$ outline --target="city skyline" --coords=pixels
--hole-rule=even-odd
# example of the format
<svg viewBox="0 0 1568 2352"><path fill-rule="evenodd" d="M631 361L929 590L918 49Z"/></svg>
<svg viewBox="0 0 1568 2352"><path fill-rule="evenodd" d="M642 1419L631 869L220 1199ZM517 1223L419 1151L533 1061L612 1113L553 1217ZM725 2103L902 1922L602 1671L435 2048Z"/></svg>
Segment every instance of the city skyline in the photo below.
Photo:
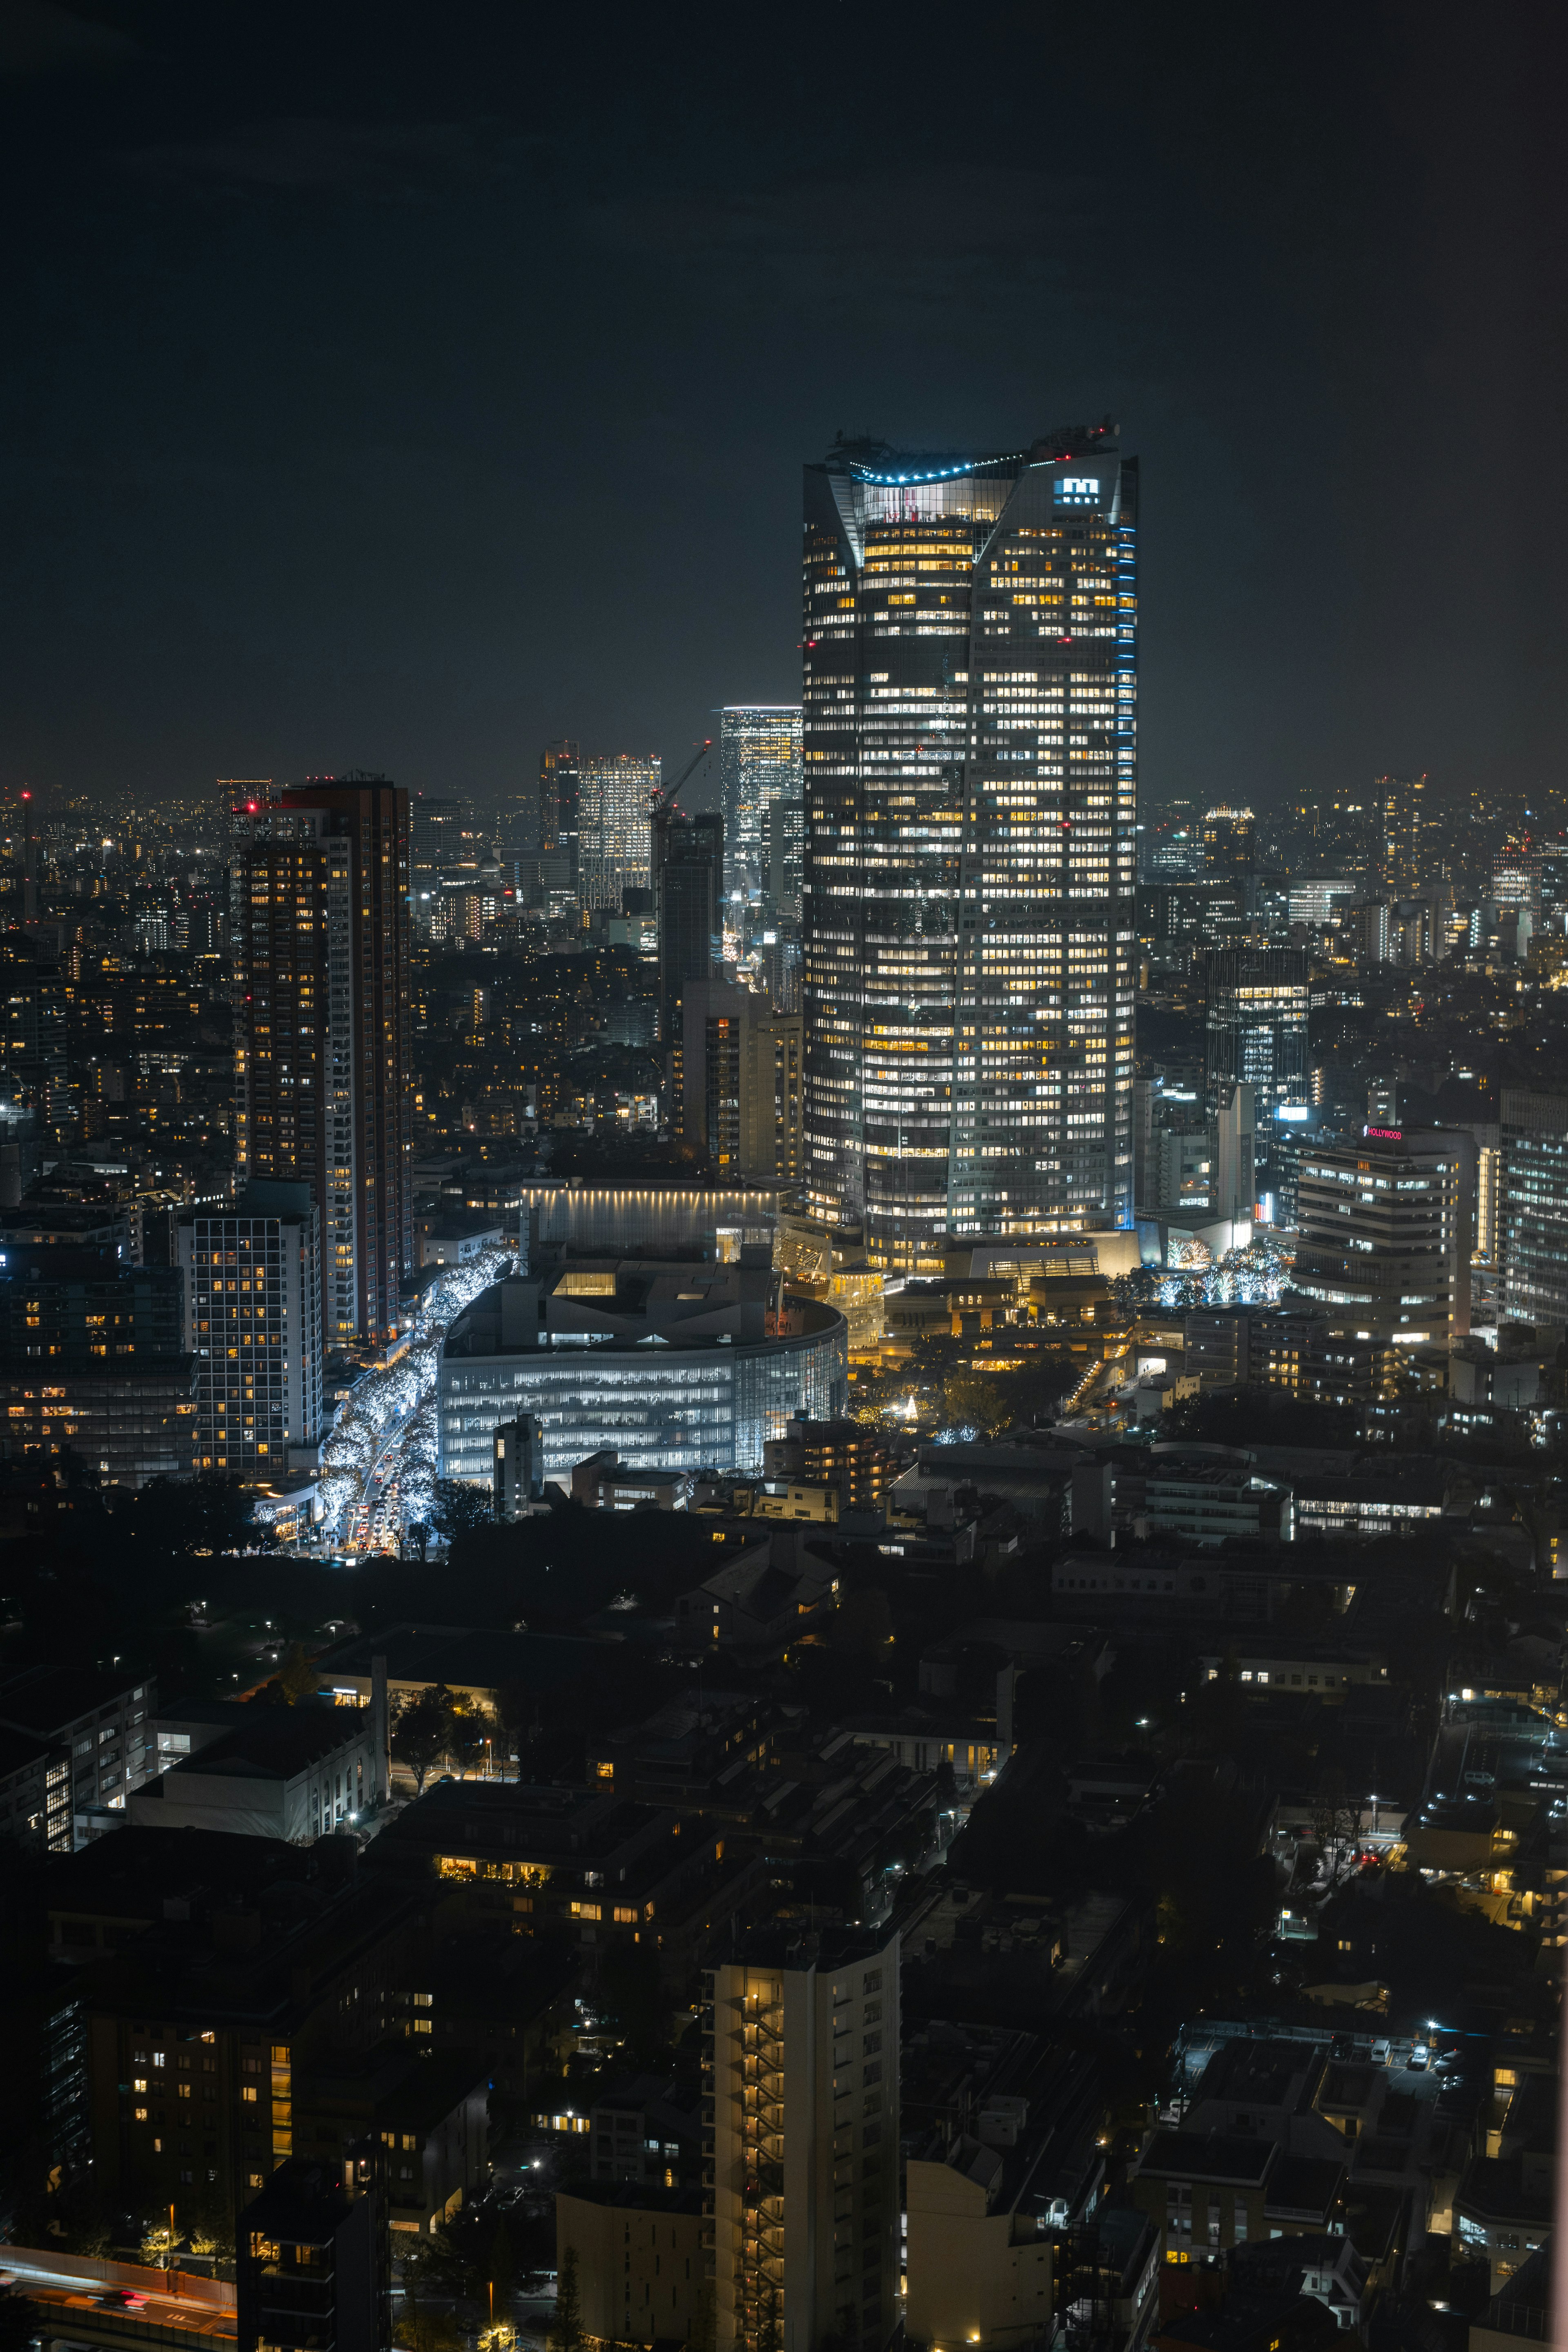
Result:
<svg viewBox="0 0 1568 2352"><path fill-rule="evenodd" d="M269 41L219 18L125 1L96 37L58 5L2 90L16 242L9 361L6 738L0 790L195 792L215 773L292 775L359 764L430 793L516 792L542 743L566 733L677 761L716 704L795 697L794 483L799 452L865 425L902 444L999 447L1016 415L1119 414L1142 457L1160 550L1145 574L1144 792L1275 803L1385 773L1494 792L1551 780L1558 766L1555 707L1532 649L1563 635L1549 531L1558 457L1529 502L1496 496L1462 460L1476 416L1506 441L1551 411L1552 333L1522 289L1550 275L1551 203L1513 199L1542 161L1543 123L1512 20L1463 80L1441 46L1405 40L1391 9L1359 26L1354 75L1286 20L1211 40L1135 9L1123 39L1113 161L1089 52L1021 17L987 163L952 185L838 90L771 79L754 37L692 47L678 77L645 32L605 59L563 24L533 53L503 12L476 8L460 44L383 26L374 93L349 33L274 17ZM1373 530L1390 429L1400 442L1402 559L1390 566ZM1026 96L1037 71L1056 91L1048 142ZM553 320L551 366L534 365L530 321Z"/></svg>

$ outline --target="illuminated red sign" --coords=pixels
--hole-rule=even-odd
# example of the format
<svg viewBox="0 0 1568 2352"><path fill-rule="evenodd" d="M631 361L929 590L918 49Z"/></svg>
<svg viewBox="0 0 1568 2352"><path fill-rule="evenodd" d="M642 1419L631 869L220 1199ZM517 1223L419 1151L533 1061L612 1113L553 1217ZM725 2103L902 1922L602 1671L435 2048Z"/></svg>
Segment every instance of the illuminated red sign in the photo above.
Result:
<svg viewBox="0 0 1568 2352"><path fill-rule="evenodd" d="M1363 1134L1365 1138L1395 1140L1403 1140L1403 1130L1368 1126L1363 1127Z"/></svg>

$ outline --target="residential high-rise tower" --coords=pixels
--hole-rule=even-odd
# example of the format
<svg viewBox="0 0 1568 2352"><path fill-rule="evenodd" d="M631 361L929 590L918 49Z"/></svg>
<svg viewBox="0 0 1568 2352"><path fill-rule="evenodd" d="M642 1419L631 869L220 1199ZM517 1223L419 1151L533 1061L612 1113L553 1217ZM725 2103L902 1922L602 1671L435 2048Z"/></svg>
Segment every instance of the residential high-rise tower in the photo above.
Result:
<svg viewBox="0 0 1568 2352"><path fill-rule="evenodd" d="M253 1182L234 1201L192 1206L182 1212L175 1224L176 1258L183 1274L186 1349L197 1367L197 1429L201 1468L281 1477L288 1470L289 1448L314 1446L321 1434L322 1411L320 1213L306 1182Z"/></svg>
<svg viewBox="0 0 1568 2352"><path fill-rule="evenodd" d="M815 1214L863 1220L868 1255L885 1268L940 1270L943 1237L1035 1235L1124 1227L1131 1222L1137 647L1137 467L1109 427L1060 429L1011 455L908 457L878 445L842 443L805 474L805 961L806 1181Z"/></svg>
<svg viewBox="0 0 1568 2352"><path fill-rule="evenodd" d="M715 2352L814 2352L828 2336L858 2352L880 2352L899 2320L899 1938L896 1932L831 1928L791 1941L782 1930L757 1931L736 1958L713 1969L709 1982L708 2068L710 2077Z"/></svg>
<svg viewBox="0 0 1568 2352"><path fill-rule="evenodd" d="M1384 891L1399 898L1413 894L1425 877L1426 835L1429 822L1426 805L1427 778L1424 773L1412 777L1384 776L1376 780L1374 793L1380 832L1379 880Z"/></svg>
<svg viewBox="0 0 1568 2352"><path fill-rule="evenodd" d="M350 777L301 784L237 808L230 876L237 1070L236 1170L241 1183L253 1179L305 1183L321 1214L321 1316L326 1348L379 1345L397 1328L400 1296L414 1275L410 1154L408 971L409 795L384 779Z"/></svg>

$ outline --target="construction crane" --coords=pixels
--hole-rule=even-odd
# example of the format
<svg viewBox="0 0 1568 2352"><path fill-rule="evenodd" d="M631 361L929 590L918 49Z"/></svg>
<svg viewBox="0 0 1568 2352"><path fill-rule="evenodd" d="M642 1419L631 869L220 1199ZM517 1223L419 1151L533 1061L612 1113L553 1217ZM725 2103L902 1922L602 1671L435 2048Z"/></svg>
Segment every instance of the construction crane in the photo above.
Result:
<svg viewBox="0 0 1568 2352"><path fill-rule="evenodd" d="M706 739L692 755L672 784L656 787L651 796L650 814L655 816L668 813L672 809L676 797L712 747L712 739Z"/></svg>

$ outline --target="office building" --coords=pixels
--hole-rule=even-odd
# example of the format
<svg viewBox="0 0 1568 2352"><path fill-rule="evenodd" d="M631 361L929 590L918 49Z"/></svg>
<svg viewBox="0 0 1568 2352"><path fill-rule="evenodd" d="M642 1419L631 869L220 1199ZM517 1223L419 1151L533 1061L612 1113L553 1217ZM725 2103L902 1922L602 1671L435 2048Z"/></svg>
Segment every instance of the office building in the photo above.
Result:
<svg viewBox="0 0 1568 2352"><path fill-rule="evenodd" d="M763 805L762 824L763 888L776 924L796 929L801 921L805 816L805 800L799 795L776 797Z"/></svg>
<svg viewBox="0 0 1568 2352"><path fill-rule="evenodd" d="M1299 922L1321 929L1330 928L1348 910L1358 886L1347 877L1292 875L1289 887L1287 906L1288 920L1292 926Z"/></svg>
<svg viewBox="0 0 1568 2352"><path fill-rule="evenodd" d="M492 1488L494 1431L526 1411L542 1424L542 1475L561 1482L588 1455L612 1447L628 1470L760 1467L767 1440L784 1435L792 1418L829 1419L842 1412L847 1391L847 1332L843 1316L827 1305L793 1297L782 1302L769 1265L607 1256L554 1263L540 1276L510 1278L489 1287L454 1320L443 1343L437 1376L437 1446L441 1474Z"/></svg>
<svg viewBox="0 0 1568 2352"><path fill-rule="evenodd" d="M1206 960L1205 1088L1212 1116L1239 1084L1252 1087L1259 1118L1270 1117L1276 1103L1305 1104L1307 1097L1309 992L1307 951L1297 948L1237 947L1210 950Z"/></svg>
<svg viewBox="0 0 1568 2352"><path fill-rule="evenodd" d="M1523 909L1533 915L1539 910L1542 896L1542 858L1538 845L1529 836L1510 835L1492 862L1490 897L1500 915L1504 910Z"/></svg>
<svg viewBox="0 0 1568 2352"><path fill-rule="evenodd" d="M1257 863L1256 822L1252 809L1222 803L1206 810L1202 821L1201 836L1205 873L1228 877L1252 876Z"/></svg>
<svg viewBox="0 0 1568 2352"><path fill-rule="evenodd" d="M569 888L575 889L578 877L580 787L579 744L566 738L547 745L540 757L538 846L541 858L559 856L564 860Z"/></svg>
<svg viewBox="0 0 1568 2352"><path fill-rule="evenodd" d="M1328 1308L1331 1321L1354 1336L1386 1339L1395 1346L1444 1345L1470 1328L1470 1266L1475 1217L1476 1151L1474 1138L1461 1131L1365 1128L1356 1140L1333 1144L1320 1138L1302 1151L1297 1176L1297 1223L1300 1238L1292 1275L1293 1303L1310 1302Z"/></svg>
<svg viewBox="0 0 1568 2352"><path fill-rule="evenodd" d="M657 755L642 758L626 754L583 760L578 768L578 898L583 908L620 908L626 888L645 889L649 886L651 799L660 784L661 762Z"/></svg>
<svg viewBox="0 0 1568 2352"><path fill-rule="evenodd" d="M1373 787L1373 804L1377 813L1379 839L1378 880L1383 890L1393 898L1410 897L1424 881L1428 819L1426 810L1427 778L1425 773L1410 777L1378 777Z"/></svg>
<svg viewBox="0 0 1568 2352"><path fill-rule="evenodd" d="M456 874L464 864L471 862L467 803L453 796L427 796L421 793L409 797L409 874L415 887L428 887L444 875Z"/></svg>
<svg viewBox="0 0 1568 2352"><path fill-rule="evenodd" d="M414 1273L410 1150L408 937L408 794L384 780L353 778L300 785L237 810L231 872L231 917L237 1011L236 1159L238 1179L305 1183L320 1213L322 1317L327 1349L378 1347L398 1328L401 1297Z"/></svg>
<svg viewBox="0 0 1568 2352"><path fill-rule="evenodd" d="M368 2150L363 2167L353 2158L290 2156L238 2216L236 2236L237 2315L239 2352L303 2352L306 2347L331 2347L331 2352L375 2352L390 2339L390 2318L374 2194L354 2174L373 2170Z"/></svg>
<svg viewBox="0 0 1568 2352"><path fill-rule="evenodd" d="M726 845L724 886L727 898L738 891L743 896L766 887L764 836L768 811L778 799L799 801L802 789L802 714L800 705L727 706L721 713L721 776Z"/></svg>
<svg viewBox="0 0 1568 2352"><path fill-rule="evenodd" d="M110 1248L34 1245L7 1236L0 1269L0 1462L53 1467L68 1475L75 1463L103 1485L135 1489L156 1476L189 1476L198 1465L196 1362L185 1349L179 1272L168 1267L141 1267L121 1263Z"/></svg>
<svg viewBox="0 0 1568 2352"><path fill-rule="evenodd" d="M1508 1318L1540 1325L1568 1326L1568 1096L1504 1087L1500 1101L1500 1161L1494 1238L1502 1276L1501 1313Z"/></svg>
<svg viewBox="0 0 1568 2352"><path fill-rule="evenodd" d="M716 1178L763 1186L793 1186L800 1180L802 1128L801 1071L803 1024L800 1014L774 1013L766 998L731 982L689 982L683 993L671 1121L683 1141L705 1156Z"/></svg>
<svg viewBox="0 0 1568 2352"><path fill-rule="evenodd" d="M779 1929L753 1934L739 1957L709 1972L706 2056L712 2083L712 2213L716 2352L813 2352L826 2336L867 2352L879 2352L898 2326L900 2268L899 1937L832 1927L816 1936Z"/></svg>
<svg viewBox="0 0 1568 2352"><path fill-rule="evenodd" d="M232 1202L186 1210L176 1222L176 1255L184 1279L184 1350L196 1360L199 1466L265 1478L288 1469L289 1450L316 1447L323 1425L320 1217L307 1184L257 1181Z"/></svg>
<svg viewBox="0 0 1568 2352"><path fill-rule="evenodd" d="M658 947L658 997L661 1040L671 1048L679 1033L679 1008L685 985L717 978L723 964L723 817L710 813L692 817L668 803L654 812L651 824L651 876Z"/></svg>
<svg viewBox="0 0 1568 2352"><path fill-rule="evenodd" d="M806 778L804 912L807 1186L814 1215L860 1223L873 1264L910 1272L941 1272L943 1238L1119 1229L1131 1223L1137 644L1136 467L1107 428L1061 430L1011 456L911 457L869 444L843 444L805 472L804 749Z"/></svg>

